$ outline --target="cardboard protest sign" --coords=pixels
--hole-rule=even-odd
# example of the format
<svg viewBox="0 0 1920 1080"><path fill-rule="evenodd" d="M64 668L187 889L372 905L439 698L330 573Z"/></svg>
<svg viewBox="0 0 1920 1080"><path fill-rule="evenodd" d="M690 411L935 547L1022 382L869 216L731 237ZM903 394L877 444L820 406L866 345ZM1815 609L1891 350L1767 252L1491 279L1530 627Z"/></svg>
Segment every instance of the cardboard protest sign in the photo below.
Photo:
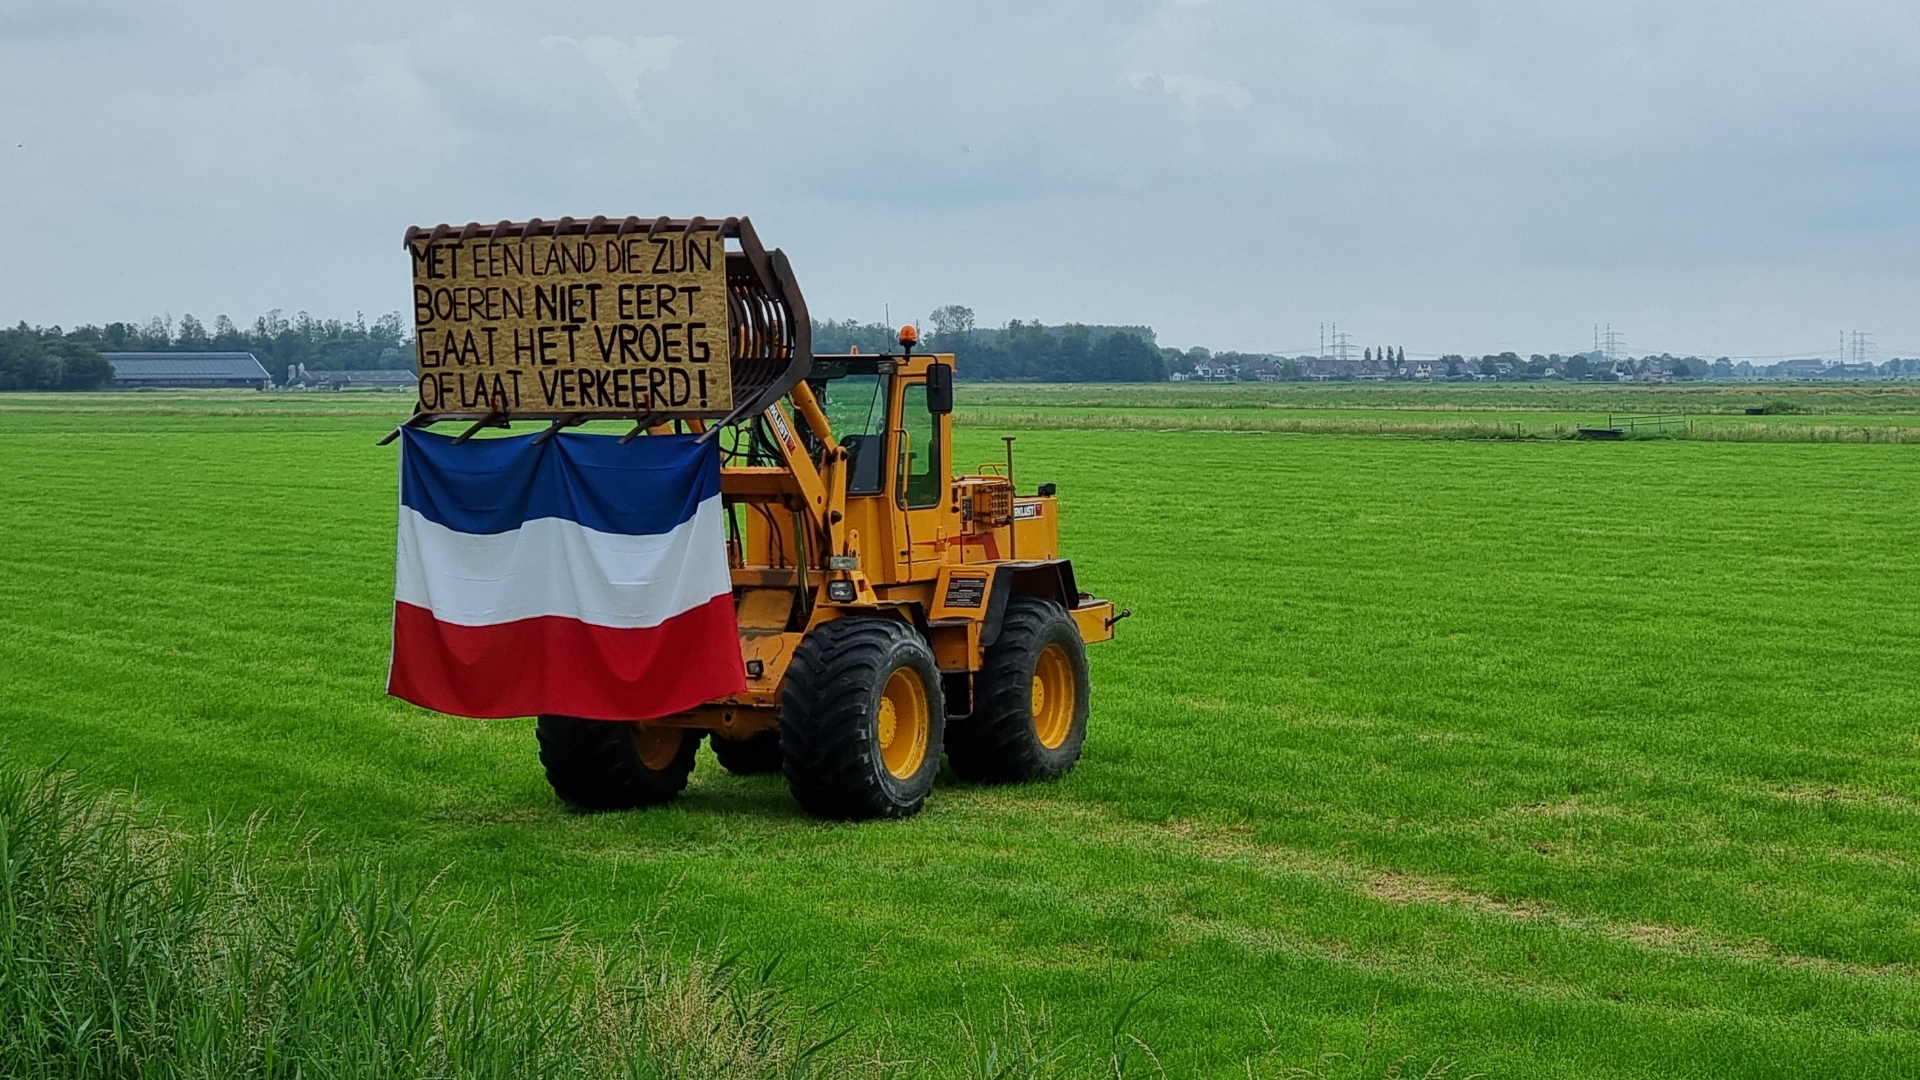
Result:
<svg viewBox="0 0 1920 1080"><path fill-rule="evenodd" d="M533 234L416 235L410 241L419 398L421 413L576 413L591 416L711 414L732 408L725 240L719 231L674 230L657 233Z"/></svg>

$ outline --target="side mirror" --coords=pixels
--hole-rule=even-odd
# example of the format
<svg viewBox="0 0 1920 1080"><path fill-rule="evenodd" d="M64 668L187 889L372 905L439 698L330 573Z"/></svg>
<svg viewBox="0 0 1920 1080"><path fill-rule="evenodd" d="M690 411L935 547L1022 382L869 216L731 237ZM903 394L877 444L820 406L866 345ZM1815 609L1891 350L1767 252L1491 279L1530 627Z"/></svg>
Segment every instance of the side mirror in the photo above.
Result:
<svg viewBox="0 0 1920 1080"><path fill-rule="evenodd" d="M953 370L950 364L935 363L929 366L927 382L927 404L929 412L936 415L952 413L953 405Z"/></svg>

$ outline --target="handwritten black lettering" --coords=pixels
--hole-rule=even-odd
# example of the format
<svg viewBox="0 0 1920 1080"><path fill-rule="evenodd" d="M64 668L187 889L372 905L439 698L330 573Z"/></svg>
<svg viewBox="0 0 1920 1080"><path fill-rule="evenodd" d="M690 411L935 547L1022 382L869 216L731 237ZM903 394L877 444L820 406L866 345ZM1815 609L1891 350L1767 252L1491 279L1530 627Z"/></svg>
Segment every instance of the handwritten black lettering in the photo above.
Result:
<svg viewBox="0 0 1920 1080"><path fill-rule="evenodd" d="M429 412L474 409L564 408L604 414L659 409L708 409L727 404L708 365L725 361L726 326L717 277L694 277L718 268L726 246L717 233L645 235L551 236L432 241L423 237L407 245L413 272L414 342L418 408ZM520 377L530 369L540 378L537 390Z"/></svg>

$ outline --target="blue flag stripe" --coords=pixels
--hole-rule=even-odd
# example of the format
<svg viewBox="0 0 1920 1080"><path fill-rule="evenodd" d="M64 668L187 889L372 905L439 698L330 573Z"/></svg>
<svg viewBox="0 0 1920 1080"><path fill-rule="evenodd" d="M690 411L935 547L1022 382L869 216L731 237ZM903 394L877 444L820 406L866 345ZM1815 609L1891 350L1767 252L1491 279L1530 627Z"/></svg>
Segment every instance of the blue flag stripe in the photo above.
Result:
<svg viewBox="0 0 1920 1080"><path fill-rule="evenodd" d="M699 444L693 435L644 436L621 446L617 437L563 432L535 446L532 435L470 441L456 446L451 436L403 428L400 502L435 523L462 533L493 534L517 530L526 521L558 517L604 533L644 535L665 533L692 519L700 504L720 491L720 464L717 441Z"/></svg>

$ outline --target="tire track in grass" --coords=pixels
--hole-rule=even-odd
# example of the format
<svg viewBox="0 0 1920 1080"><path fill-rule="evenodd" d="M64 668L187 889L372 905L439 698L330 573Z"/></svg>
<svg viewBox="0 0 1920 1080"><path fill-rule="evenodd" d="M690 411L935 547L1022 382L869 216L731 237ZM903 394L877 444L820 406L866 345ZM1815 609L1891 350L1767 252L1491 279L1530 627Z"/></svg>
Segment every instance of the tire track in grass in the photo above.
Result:
<svg viewBox="0 0 1920 1080"><path fill-rule="evenodd" d="M1792 953L1758 937L1736 939L1699 928L1648 922L1631 922L1565 911L1541 899L1490 895L1447 880L1256 840L1254 828L1181 818L1157 824L1133 824L1097 806L1061 803L1018 793L961 790L942 792L942 800L967 800L966 812L1000 818L1008 824L1037 815L1074 818L1077 835L1166 859L1188 858L1291 876L1334 887L1349 895L1396 907L1427 906L1475 917L1559 929L1661 955L1762 965L1782 970L1808 971L1851 979L1884 980L1920 987L1920 963L1868 965ZM1284 941L1330 960L1352 960L1352 951L1287 937ZM1235 924L1178 915L1175 920L1195 929L1229 934ZM1549 805L1547 813L1569 813L1563 805Z"/></svg>

